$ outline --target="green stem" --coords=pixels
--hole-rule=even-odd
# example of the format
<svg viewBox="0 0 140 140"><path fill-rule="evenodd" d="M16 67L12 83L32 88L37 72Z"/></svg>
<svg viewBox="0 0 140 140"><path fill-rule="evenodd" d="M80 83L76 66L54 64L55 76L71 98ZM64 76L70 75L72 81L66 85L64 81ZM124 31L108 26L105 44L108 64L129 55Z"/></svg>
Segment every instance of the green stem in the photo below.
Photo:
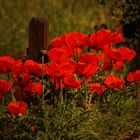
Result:
<svg viewBox="0 0 140 140"><path fill-rule="evenodd" d="M65 115L64 114L64 107L63 109L64 105L64 104L63 100L64 102L63 97L63 93L62 82L62 78L59 79L59 84L60 88L59 86L60 90L59 100L59 104L60 106L59 107L61 116Z"/></svg>
<svg viewBox="0 0 140 140"><path fill-rule="evenodd" d="M78 57L78 48L76 48L76 58L77 64L79 60L78 59L79 55Z"/></svg>
<svg viewBox="0 0 140 140"><path fill-rule="evenodd" d="M44 59L44 53L42 56L42 108L45 112L45 93L44 90L45 92L45 87L44 74L44 62L45 64Z"/></svg>
<svg viewBox="0 0 140 140"><path fill-rule="evenodd" d="M67 97L67 93L63 93L65 94L64 107L63 115L64 114L65 116L66 105Z"/></svg>
<svg viewBox="0 0 140 140"><path fill-rule="evenodd" d="M90 52L91 48L89 46L88 48L88 52Z"/></svg>
<svg viewBox="0 0 140 140"><path fill-rule="evenodd" d="M93 94L92 92L90 95L89 93L89 105L91 105Z"/></svg>
<svg viewBox="0 0 140 140"><path fill-rule="evenodd" d="M88 85L87 80L86 82L86 77L84 77L84 91L86 95L85 103L88 103L89 98Z"/></svg>
<svg viewBox="0 0 140 140"><path fill-rule="evenodd" d="M63 101L63 93L62 82L62 78L60 78L60 101Z"/></svg>
<svg viewBox="0 0 140 140"><path fill-rule="evenodd" d="M22 83L20 86L20 100L22 100Z"/></svg>
<svg viewBox="0 0 140 140"><path fill-rule="evenodd" d="M56 78L54 78L54 88L52 88L52 93L53 103L53 107L55 107L55 96L54 96L56 92Z"/></svg>
<svg viewBox="0 0 140 140"><path fill-rule="evenodd" d="M126 66L124 62L123 71L123 77L125 77L126 73Z"/></svg>
<svg viewBox="0 0 140 140"><path fill-rule="evenodd" d="M10 85L10 89L12 96L12 101L16 101L15 97L14 96L13 90L11 84ZM10 72L8 72L8 81L10 82L11 81Z"/></svg>
<svg viewBox="0 0 140 140"><path fill-rule="evenodd" d="M45 86L44 81L44 55L42 55L42 99L44 103L44 84Z"/></svg>

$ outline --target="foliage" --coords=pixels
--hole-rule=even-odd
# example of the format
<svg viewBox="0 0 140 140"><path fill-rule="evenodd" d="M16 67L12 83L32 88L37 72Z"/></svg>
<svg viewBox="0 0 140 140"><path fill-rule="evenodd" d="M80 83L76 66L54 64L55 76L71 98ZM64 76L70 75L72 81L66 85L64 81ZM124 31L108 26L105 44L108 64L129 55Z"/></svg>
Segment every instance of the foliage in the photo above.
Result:
<svg viewBox="0 0 140 140"><path fill-rule="evenodd" d="M134 1L130 0L122 0L118 1L114 0L112 1L108 0L104 1L106 0L98 0L99 2L99 3L103 4L109 8L110 6L110 10L109 11L111 15L112 15L116 18L122 18L123 22L126 24L130 23L131 22L136 22L137 20L137 23L140 17L139 16L140 9L139 8L140 2L138 0Z"/></svg>

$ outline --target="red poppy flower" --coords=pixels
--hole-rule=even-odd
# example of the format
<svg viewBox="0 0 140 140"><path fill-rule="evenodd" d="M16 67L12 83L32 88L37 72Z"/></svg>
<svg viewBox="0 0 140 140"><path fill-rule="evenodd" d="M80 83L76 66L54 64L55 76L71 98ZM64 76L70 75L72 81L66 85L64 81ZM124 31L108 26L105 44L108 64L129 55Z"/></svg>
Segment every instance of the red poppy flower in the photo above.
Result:
<svg viewBox="0 0 140 140"><path fill-rule="evenodd" d="M116 72L117 71L121 70L124 63L123 61L116 61L115 68Z"/></svg>
<svg viewBox="0 0 140 140"><path fill-rule="evenodd" d="M27 60L24 64L24 72L29 73L34 73L37 63L35 61L31 60Z"/></svg>
<svg viewBox="0 0 140 140"><path fill-rule="evenodd" d="M23 88L23 92L28 92L32 94L37 94L39 97L42 93L42 84L38 82L29 82L27 86Z"/></svg>
<svg viewBox="0 0 140 140"><path fill-rule="evenodd" d="M98 65L100 66L103 62L104 61L104 57L103 53L98 53L100 54L97 54Z"/></svg>
<svg viewBox="0 0 140 140"><path fill-rule="evenodd" d="M97 46L96 35L97 34L93 33L90 35L89 41L90 39L90 47L94 47L93 48Z"/></svg>
<svg viewBox="0 0 140 140"><path fill-rule="evenodd" d="M106 59L102 62L104 63L101 65L101 69L103 70L107 70L108 71L112 70L114 65L112 60Z"/></svg>
<svg viewBox="0 0 140 140"><path fill-rule="evenodd" d="M125 47L121 47L119 48L118 49L118 50L121 55L121 56L120 60L129 62L136 56L136 52L135 51Z"/></svg>
<svg viewBox="0 0 140 140"><path fill-rule="evenodd" d="M17 102L10 102L7 106L7 108L8 112L12 114L13 115L26 115L27 111L27 104L25 102L21 101Z"/></svg>
<svg viewBox="0 0 140 140"><path fill-rule="evenodd" d="M124 63L123 61L118 61L110 60L106 58L105 59L101 67L102 70L106 70L109 71L113 69L113 68L117 71L121 70Z"/></svg>
<svg viewBox="0 0 140 140"><path fill-rule="evenodd" d="M98 66L102 63L103 59L103 54L87 53L85 54L81 54L79 57L79 62L81 62L94 65L98 65Z"/></svg>
<svg viewBox="0 0 140 140"><path fill-rule="evenodd" d="M101 50L105 48L103 47L107 44L113 45L117 43L125 42L125 40L120 32L115 32L111 33L110 30L106 30L104 29L99 31L95 34L91 34L90 38L90 42L91 46L92 47L98 50L98 49L102 49Z"/></svg>
<svg viewBox="0 0 140 140"><path fill-rule="evenodd" d="M54 77L58 78L61 77L61 71L59 65L60 64L52 63L49 65L48 66L48 72L50 77Z"/></svg>
<svg viewBox="0 0 140 140"><path fill-rule="evenodd" d="M132 82L136 80L136 81L140 81L140 70L136 70L135 72L129 72L127 76L127 80L130 82Z"/></svg>
<svg viewBox="0 0 140 140"><path fill-rule="evenodd" d="M68 34L64 34L60 37L61 39L61 40L65 46L69 46L67 44L67 40L66 42Z"/></svg>
<svg viewBox="0 0 140 140"><path fill-rule="evenodd" d="M135 80L138 80L139 82L140 78L140 70L136 70L135 73Z"/></svg>
<svg viewBox="0 0 140 140"><path fill-rule="evenodd" d="M55 63L60 63L65 61L69 59L72 52L70 53L68 49L65 47L66 48L62 47L64 48L56 48L50 49L47 53L48 56L50 60L51 61Z"/></svg>
<svg viewBox="0 0 140 140"><path fill-rule="evenodd" d="M18 75L23 73L24 71L23 66L23 62L20 60L16 60L14 64L14 66L13 64L11 70L12 68L12 74L18 74Z"/></svg>
<svg viewBox="0 0 140 140"><path fill-rule="evenodd" d="M89 91L95 94L102 94L107 88L104 86L98 83L90 83L92 84L88 84Z"/></svg>
<svg viewBox="0 0 140 140"><path fill-rule="evenodd" d="M120 89L124 88L125 82L123 78L119 78L113 75L108 75L105 80L104 82L109 88L114 89Z"/></svg>
<svg viewBox="0 0 140 140"><path fill-rule="evenodd" d="M97 54L92 53L89 53L85 54L81 54L79 57L79 62L81 62L94 65L98 65L98 58Z"/></svg>
<svg viewBox="0 0 140 140"><path fill-rule="evenodd" d="M63 87L60 88L65 88L64 87L73 89L76 88L80 88L81 86L82 80L77 80L72 76L68 77L66 77L62 78L62 85L61 86ZM52 83L55 87L57 89L59 89L60 87L60 78L55 78L51 77L50 79Z"/></svg>
<svg viewBox="0 0 140 140"><path fill-rule="evenodd" d="M50 78L51 77L59 78L62 77L60 78L70 76L75 72L75 66L73 61L66 61L68 62L64 62L59 64L53 63L48 66L48 70Z"/></svg>
<svg viewBox="0 0 140 140"><path fill-rule="evenodd" d="M27 73L23 73L21 76L22 80L21 78L21 84L23 85L27 84L32 77L33 76Z"/></svg>
<svg viewBox="0 0 140 140"><path fill-rule="evenodd" d="M130 61L136 56L136 52L135 51L125 47L120 47L120 48L106 49L105 49L104 53L105 57L106 57L111 60L120 61L125 61L129 62Z"/></svg>
<svg viewBox="0 0 140 140"><path fill-rule="evenodd" d="M75 48L81 48L87 45L88 39L89 39L88 36L83 34L79 32L72 32L70 33L64 35L66 36L62 36L62 39L66 45L67 46L68 46L74 49Z"/></svg>
<svg viewBox="0 0 140 140"><path fill-rule="evenodd" d="M83 63L78 63L77 65L76 72L79 77L85 76L86 78L86 80L88 80L95 74L99 67L95 65Z"/></svg>
<svg viewBox="0 0 140 140"><path fill-rule="evenodd" d="M135 73L133 72L129 72L127 76L127 80L130 82L134 81L136 77L135 78Z"/></svg>
<svg viewBox="0 0 140 140"><path fill-rule="evenodd" d="M0 99L2 99L4 97L5 93L10 91L10 87L11 87L13 83L11 82L9 82L5 80L0 80Z"/></svg>
<svg viewBox="0 0 140 140"><path fill-rule="evenodd" d="M82 80L77 80L73 77L72 76L70 77L66 77L63 79L63 83L65 87L73 89L76 88L80 88L81 86Z"/></svg>
<svg viewBox="0 0 140 140"><path fill-rule="evenodd" d="M121 33L118 31L114 32L111 34L111 44L113 45L117 43L122 43L126 41L127 40L123 37L122 33Z"/></svg>
<svg viewBox="0 0 140 140"><path fill-rule="evenodd" d="M73 75L74 71L75 73L76 68L75 67L75 63L72 61L68 61L60 64L59 65L62 75L60 76L64 77L67 77Z"/></svg>
<svg viewBox="0 0 140 140"><path fill-rule="evenodd" d="M41 77L43 73L42 72L42 64L40 63L38 63L32 60L27 60L24 64L23 69L24 67L24 72L27 73L36 75L40 77ZM46 63L44 66L44 75L48 75L48 68Z"/></svg>
<svg viewBox="0 0 140 140"><path fill-rule="evenodd" d="M64 46L64 44L61 39L62 38L57 37L53 38L53 39L50 44L49 47L50 49L57 48L62 48L60 47Z"/></svg>
<svg viewBox="0 0 140 140"><path fill-rule="evenodd" d="M0 59L0 72L3 73L10 71L11 71L12 66L15 62L15 61L12 57L6 56L1 56Z"/></svg>
<svg viewBox="0 0 140 140"><path fill-rule="evenodd" d="M107 48L104 50L104 54L105 58L106 58L110 60L120 61L122 54L121 56L120 50L119 52L117 48L113 48L111 49Z"/></svg>
<svg viewBox="0 0 140 140"><path fill-rule="evenodd" d="M96 49L98 50L102 49L101 50L105 48L103 47L107 44L110 44L110 40L111 34L110 30L101 30L99 31L95 34L91 34L90 38L91 46Z"/></svg>

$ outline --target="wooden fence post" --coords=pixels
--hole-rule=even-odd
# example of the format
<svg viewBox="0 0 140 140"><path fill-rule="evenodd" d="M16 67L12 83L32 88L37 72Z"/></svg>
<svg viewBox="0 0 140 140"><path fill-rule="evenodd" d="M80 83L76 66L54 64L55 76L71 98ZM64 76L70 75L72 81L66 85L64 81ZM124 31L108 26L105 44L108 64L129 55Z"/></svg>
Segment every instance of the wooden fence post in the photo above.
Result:
<svg viewBox="0 0 140 140"><path fill-rule="evenodd" d="M48 23L46 19L44 18L37 17L33 17L30 22L29 29L29 48L27 50L28 59L31 59L38 62L41 62L40 51L43 50L48 50L48 40L49 36L48 31ZM47 58L45 58L45 61L47 61Z"/></svg>

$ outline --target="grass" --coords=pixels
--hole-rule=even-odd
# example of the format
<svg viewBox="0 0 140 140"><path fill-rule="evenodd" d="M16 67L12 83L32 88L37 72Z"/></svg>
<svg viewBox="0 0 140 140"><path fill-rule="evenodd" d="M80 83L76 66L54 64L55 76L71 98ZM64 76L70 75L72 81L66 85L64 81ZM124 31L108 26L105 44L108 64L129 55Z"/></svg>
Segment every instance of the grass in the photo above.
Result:
<svg viewBox="0 0 140 140"><path fill-rule="evenodd" d="M128 94L116 93L112 95L108 93L101 98L100 102L97 102L96 97L92 102L92 106L86 109L82 106L78 106L77 99L83 103L81 99L81 95L77 93L72 93L73 99L69 101L68 99L66 102L67 103L60 106L60 102L57 99L54 107L48 104L46 106L44 114L41 109L39 104L36 104L37 102L39 103L39 99L35 99L38 101L29 109L37 108L36 112L37 113L33 115L29 114L25 116L20 116L14 117L7 114L6 116L2 114L0 118L1 122L2 122L0 126L1 130L0 132L0 136L3 140L7 140L11 138L15 139L44 140L91 140L91 139L96 140L125 140L130 139L134 140L140 136L136 133L140 131L140 109L136 106L140 106L139 98L133 97L132 93Z"/></svg>

